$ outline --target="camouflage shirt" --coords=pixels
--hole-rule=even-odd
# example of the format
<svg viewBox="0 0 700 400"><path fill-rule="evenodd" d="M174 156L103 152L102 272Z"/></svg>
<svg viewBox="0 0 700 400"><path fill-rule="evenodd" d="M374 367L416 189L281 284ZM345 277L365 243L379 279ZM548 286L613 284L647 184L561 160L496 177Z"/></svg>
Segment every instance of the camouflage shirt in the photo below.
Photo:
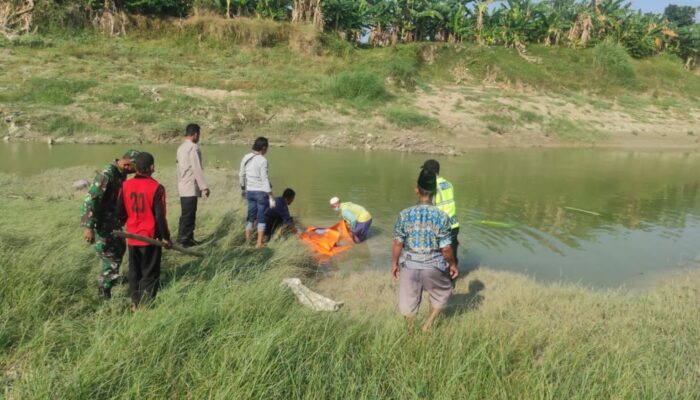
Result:
<svg viewBox="0 0 700 400"><path fill-rule="evenodd" d="M127 175L119 170L116 161L103 167L96 175L86 194L82 207L81 226L103 232L110 232L121 227L123 221L120 221L117 214L117 203L118 197L122 184L127 177Z"/></svg>

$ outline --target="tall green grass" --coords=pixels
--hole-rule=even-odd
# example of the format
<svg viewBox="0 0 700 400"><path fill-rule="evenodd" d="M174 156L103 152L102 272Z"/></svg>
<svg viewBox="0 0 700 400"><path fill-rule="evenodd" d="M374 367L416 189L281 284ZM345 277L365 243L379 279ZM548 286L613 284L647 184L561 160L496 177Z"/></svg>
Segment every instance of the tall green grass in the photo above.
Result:
<svg viewBox="0 0 700 400"><path fill-rule="evenodd" d="M197 234L208 241L201 249L209 255L200 260L165 252L162 290L151 307L132 314L122 285L109 303L97 300L93 288L97 265L93 252L81 241L77 215L82 194L69 188L69 181L92 171L88 167L49 172L29 179L0 173L0 254L2 258L0 300L0 390L8 399L255 398L495 398L597 399L602 398L696 398L700 376L696 361L700 356L700 322L697 315L699 273L683 275L646 293L595 292L573 286L542 285L520 276L481 269L459 280L453 302L432 333L409 335L395 309L396 293L387 271L343 274L315 282L305 250L292 241L274 243L259 252L242 241L243 208L225 182L231 171L209 171L215 196L201 203ZM308 312L279 284L282 277L302 276L305 282L324 294L347 303L341 311L331 314ZM173 169L165 168L156 175L168 189L174 188ZM169 216L172 229L177 218L176 199L171 192Z"/></svg>
<svg viewBox="0 0 700 400"><path fill-rule="evenodd" d="M635 69L632 63L632 58L622 46L608 41L597 44L593 50L594 54L594 64L601 80L607 82L629 87L634 87L637 82Z"/></svg>
<svg viewBox="0 0 700 400"><path fill-rule="evenodd" d="M372 104L384 101L390 97L383 80L380 76L375 73L364 70L342 72L332 79L327 90L334 98L344 100L349 100L358 105Z"/></svg>
<svg viewBox="0 0 700 400"><path fill-rule="evenodd" d="M403 107L389 107L383 114L384 118L389 122L402 128L431 127L435 127L439 126L439 122L433 118L422 114L416 110Z"/></svg>

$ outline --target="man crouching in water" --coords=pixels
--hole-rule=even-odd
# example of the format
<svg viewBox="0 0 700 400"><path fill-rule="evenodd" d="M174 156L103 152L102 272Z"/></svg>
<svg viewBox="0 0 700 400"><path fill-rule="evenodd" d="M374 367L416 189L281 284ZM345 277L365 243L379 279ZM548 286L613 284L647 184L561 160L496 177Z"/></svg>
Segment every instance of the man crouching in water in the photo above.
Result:
<svg viewBox="0 0 700 400"><path fill-rule="evenodd" d="M426 290L429 294L432 310L422 328L424 332L430 329L435 319L447 304L452 294L452 282L459 274L451 245L451 227L449 215L434 206L432 200L437 188L436 176L433 172L423 169L419 175L416 190L418 204L403 210L400 214L394 227L394 242L392 254L392 276L399 281L399 308L409 324L409 330L413 331L413 323L421 301L422 291Z"/></svg>

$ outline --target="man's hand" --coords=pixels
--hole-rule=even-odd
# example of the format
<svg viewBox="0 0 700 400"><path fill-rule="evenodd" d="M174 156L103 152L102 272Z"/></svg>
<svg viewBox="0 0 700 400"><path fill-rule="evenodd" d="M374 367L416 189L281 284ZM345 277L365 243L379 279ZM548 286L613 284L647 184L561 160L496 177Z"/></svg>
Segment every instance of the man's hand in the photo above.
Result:
<svg viewBox="0 0 700 400"><path fill-rule="evenodd" d="M202 193L205 198L208 198L210 195L210 189L206 188L208 189L204 189L203 188Z"/></svg>
<svg viewBox="0 0 700 400"><path fill-rule="evenodd" d="M458 265L455 263L454 263L449 266L449 270L450 276L453 280L457 278L459 276Z"/></svg>
<svg viewBox="0 0 700 400"><path fill-rule="evenodd" d="M95 242L95 237L94 230L90 228L86 228L84 231L84 239L87 243L92 244Z"/></svg>
<svg viewBox="0 0 700 400"><path fill-rule="evenodd" d="M398 264L393 264L391 270L392 277L395 279L398 279L400 274L400 269Z"/></svg>
<svg viewBox="0 0 700 400"><path fill-rule="evenodd" d="M172 242L169 240L163 240L164 248L168 249L172 249Z"/></svg>

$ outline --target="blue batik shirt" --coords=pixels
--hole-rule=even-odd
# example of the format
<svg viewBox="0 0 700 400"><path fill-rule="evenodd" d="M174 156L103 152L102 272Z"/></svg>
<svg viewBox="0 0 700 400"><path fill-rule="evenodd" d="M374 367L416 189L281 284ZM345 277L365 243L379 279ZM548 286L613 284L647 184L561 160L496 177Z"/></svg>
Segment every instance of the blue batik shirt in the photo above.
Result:
<svg viewBox="0 0 700 400"><path fill-rule="evenodd" d="M443 270L447 268L447 264L442 256L441 249L451 245L451 226L449 216L435 206L421 204L403 210L400 214L394 227L394 239L402 243L404 248L401 259L402 266L410 268L421 269L437 268Z"/></svg>
<svg viewBox="0 0 700 400"><path fill-rule="evenodd" d="M449 216L444 212L432 205L421 204L403 210L400 214L394 227L394 239L403 243L405 249L417 253L429 253L439 251L440 249L451 245L451 228Z"/></svg>

